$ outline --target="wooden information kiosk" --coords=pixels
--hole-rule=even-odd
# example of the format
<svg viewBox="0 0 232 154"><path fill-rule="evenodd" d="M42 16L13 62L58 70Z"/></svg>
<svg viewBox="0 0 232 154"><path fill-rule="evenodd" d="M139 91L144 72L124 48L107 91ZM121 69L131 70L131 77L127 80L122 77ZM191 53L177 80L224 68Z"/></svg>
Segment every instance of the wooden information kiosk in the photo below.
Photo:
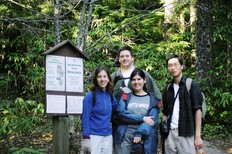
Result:
<svg viewBox="0 0 232 154"><path fill-rule="evenodd" d="M53 154L69 154L69 130L68 115L77 115L82 113L82 102L84 95L84 72L83 61L88 59L80 50L76 48L73 44L66 40L58 44L52 48L43 53L46 55L46 80L45 84L46 92L46 108L45 115L52 115L53 140Z"/></svg>

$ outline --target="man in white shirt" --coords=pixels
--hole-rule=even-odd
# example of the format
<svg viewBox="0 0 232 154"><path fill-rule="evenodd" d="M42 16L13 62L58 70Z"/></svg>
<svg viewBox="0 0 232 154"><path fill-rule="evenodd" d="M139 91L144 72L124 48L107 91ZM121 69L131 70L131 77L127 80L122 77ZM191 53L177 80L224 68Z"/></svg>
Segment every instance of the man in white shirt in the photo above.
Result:
<svg viewBox="0 0 232 154"><path fill-rule="evenodd" d="M119 51L118 56L118 61L120 64L120 65L119 69L115 72L111 74L112 81L114 84L114 96L119 100L121 97L123 92L127 93L131 91L130 90L131 88L129 83L130 81L129 79L132 72L135 68L134 64L134 54L133 49L127 46L123 46ZM146 76L146 91L152 93L160 100L162 99L162 97L157 85L149 73L144 70L143 70Z"/></svg>

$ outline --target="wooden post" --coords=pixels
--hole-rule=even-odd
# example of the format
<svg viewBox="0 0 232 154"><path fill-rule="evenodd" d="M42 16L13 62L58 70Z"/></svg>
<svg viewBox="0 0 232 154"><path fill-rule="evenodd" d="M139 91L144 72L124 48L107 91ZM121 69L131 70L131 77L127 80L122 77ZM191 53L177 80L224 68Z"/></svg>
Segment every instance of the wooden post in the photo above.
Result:
<svg viewBox="0 0 232 154"><path fill-rule="evenodd" d="M68 117L53 116L52 119L53 138L53 154L69 154L69 128Z"/></svg>

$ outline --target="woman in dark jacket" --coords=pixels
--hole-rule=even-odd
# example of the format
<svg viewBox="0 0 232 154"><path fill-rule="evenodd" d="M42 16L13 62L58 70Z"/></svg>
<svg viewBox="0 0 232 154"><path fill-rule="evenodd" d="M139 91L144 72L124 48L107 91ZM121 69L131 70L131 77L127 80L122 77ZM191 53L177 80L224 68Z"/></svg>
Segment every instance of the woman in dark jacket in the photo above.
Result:
<svg viewBox="0 0 232 154"><path fill-rule="evenodd" d="M144 72L140 69L136 68L132 73L130 77L132 89L132 93L127 94L123 94L122 98L120 100L117 110L120 121L120 123L116 130L114 134L114 139L116 154L130 154L132 150L133 145L138 143L142 143L144 148L143 153L148 154L157 154L157 143L158 121L158 116L159 112L158 103L158 99L151 94L146 92L146 88L145 85L146 81Z"/></svg>

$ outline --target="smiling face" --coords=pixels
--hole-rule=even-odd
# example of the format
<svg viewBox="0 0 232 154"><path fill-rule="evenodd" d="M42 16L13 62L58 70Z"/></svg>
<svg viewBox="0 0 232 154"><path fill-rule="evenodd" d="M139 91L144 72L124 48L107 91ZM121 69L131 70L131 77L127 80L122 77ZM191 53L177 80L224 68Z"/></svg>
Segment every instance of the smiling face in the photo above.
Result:
<svg viewBox="0 0 232 154"><path fill-rule="evenodd" d="M126 50L124 50L120 52L119 57L120 66L123 67L130 67L133 63L134 59L131 54L130 51Z"/></svg>
<svg viewBox="0 0 232 154"><path fill-rule="evenodd" d="M181 65L178 59L179 58L172 58L170 59L169 59L167 64L167 68L169 72L174 78L178 78L182 77L182 75L183 65Z"/></svg>
<svg viewBox="0 0 232 154"><path fill-rule="evenodd" d="M137 75L134 76L131 80L131 84L132 88L135 93L143 92L144 90L143 91L144 85L146 82L146 80L142 78L142 77L137 74Z"/></svg>
<svg viewBox="0 0 232 154"><path fill-rule="evenodd" d="M103 70L99 72L97 76L97 81L99 88L103 89L104 90L105 90L107 85L108 85L109 81L109 78L106 72L106 71Z"/></svg>

